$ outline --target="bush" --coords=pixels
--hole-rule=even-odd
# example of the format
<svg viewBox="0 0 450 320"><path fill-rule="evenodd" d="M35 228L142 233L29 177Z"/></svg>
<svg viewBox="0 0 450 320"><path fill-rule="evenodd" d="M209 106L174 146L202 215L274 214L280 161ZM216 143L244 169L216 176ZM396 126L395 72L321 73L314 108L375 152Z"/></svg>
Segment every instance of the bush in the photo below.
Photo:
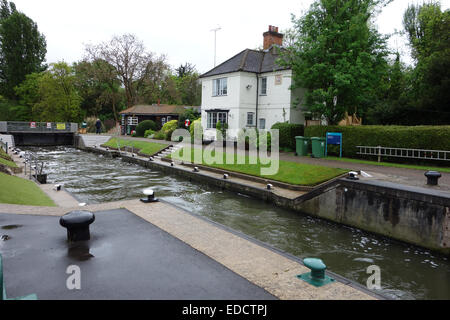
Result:
<svg viewBox="0 0 450 320"><path fill-rule="evenodd" d="M153 139L160 140L166 140L167 136L161 131L157 131L159 132L156 132L153 138Z"/></svg>
<svg viewBox="0 0 450 320"><path fill-rule="evenodd" d="M189 128L192 144L194 141L194 132L197 132L198 136L198 140L203 141L203 130L201 118L200 118L191 123L190 127Z"/></svg>
<svg viewBox="0 0 450 320"><path fill-rule="evenodd" d="M280 143L279 141L280 148L287 148L292 150L296 150L296 141L295 136L304 136L304 126L299 124L279 123L275 123L271 129L279 129L279 135Z"/></svg>
<svg viewBox="0 0 450 320"><path fill-rule="evenodd" d="M146 132L145 130L144 137L147 138L155 134L155 131L153 130L147 130Z"/></svg>
<svg viewBox="0 0 450 320"><path fill-rule="evenodd" d="M154 121L150 120L146 120L138 124L138 125L136 128L136 135L139 137L144 137L145 135L145 131L150 130L157 131L158 129L157 125Z"/></svg>
<svg viewBox="0 0 450 320"><path fill-rule="evenodd" d="M161 130L166 136L166 140L171 141L171 137L173 132L177 129L178 125L178 120L173 120L171 121L170 121L165 124L164 125Z"/></svg>
<svg viewBox="0 0 450 320"><path fill-rule="evenodd" d="M335 132L343 134L343 157L358 157L357 153L358 151L357 146L377 146L397 148L436 150L450 150L450 126L419 126L415 127L399 126L348 126L344 127L338 126L310 126L305 129L305 136L310 137L325 137L327 132Z"/></svg>

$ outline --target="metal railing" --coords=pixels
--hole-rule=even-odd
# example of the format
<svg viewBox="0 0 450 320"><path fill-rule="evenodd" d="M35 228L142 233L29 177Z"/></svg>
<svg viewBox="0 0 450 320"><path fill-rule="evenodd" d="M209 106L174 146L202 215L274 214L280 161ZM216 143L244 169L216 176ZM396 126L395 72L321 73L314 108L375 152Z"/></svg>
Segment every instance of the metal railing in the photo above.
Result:
<svg viewBox="0 0 450 320"><path fill-rule="evenodd" d="M43 161L39 160L37 156L33 153L29 151L25 151L24 158L25 161L24 166L24 173L26 177L28 174L30 181L33 177L37 182L38 180L38 175L42 175L43 170L45 166L45 164ZM33 175L33 171L34 169L34 173Z"/></svg>
<svg viewBox="0 0 450 320"><path fill-rule="evenodd" d="M377 146L379 147L365 146L357 146L359 149L358 155L378 156L378 162L381 162L381 157L388 157L407 158L411 159L432 160L450 161L450 151L434 150L417 149L395 148L385 147Z"/></svg>
<svg viewBox="0 0 450 320"><path fill-rule="evenodd" d="M0 148L4 150L7 155L8 153L8 142L4 142L0 137Z"/></svg>
<svg viewBox="0 0 450 320"><path fill-rule="evenodd" d="M8 121L6 126L7 128L7 132L21 132L34 133L32 132L39 133L72 133L76 132L78 128L78 124L74 123L65 123L43 122L20 122Z"/></svg>

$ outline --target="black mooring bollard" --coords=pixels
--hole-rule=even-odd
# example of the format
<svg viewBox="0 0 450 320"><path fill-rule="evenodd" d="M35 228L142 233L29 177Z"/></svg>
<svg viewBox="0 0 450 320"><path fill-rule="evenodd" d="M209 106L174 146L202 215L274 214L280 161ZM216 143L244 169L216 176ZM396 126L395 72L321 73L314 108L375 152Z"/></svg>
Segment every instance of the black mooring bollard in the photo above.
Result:
<svg viewBox="0 0 450 320"><path fill-rule="evenodd" d="M437 186L438 184L438 179L442 177L441 173L440 173L436 171L429 171L425 173L425 175L427 178L427 185Z"/></svg>
<svg viewBox="0 0 450 320"><path fill-rule="evenodd" d="M86 211L73 211L68 213L60 218L60 225L67 229L67 233L68 241L70 242L85 241L90 240L90 236L89 225L95 221L95 216L92 212Z"/></svg>

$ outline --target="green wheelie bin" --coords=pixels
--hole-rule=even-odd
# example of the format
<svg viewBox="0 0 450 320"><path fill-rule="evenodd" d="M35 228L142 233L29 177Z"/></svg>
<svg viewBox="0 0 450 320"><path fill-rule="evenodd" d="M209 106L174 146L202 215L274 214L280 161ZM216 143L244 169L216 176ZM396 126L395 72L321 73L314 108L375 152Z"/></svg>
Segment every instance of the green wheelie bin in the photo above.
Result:
<svg viewBox="0 0 450 320"><path fill-rule="evenodd" d="M312 145L312 154L314 158L324 158L325 156L326 142L326 138L313 137L312 139L311 137Z"/></svg>
<svg viewBox="0 0 450 320"><path fill-rule="evenodd" d="M296 138L295 136L296 142L296 152L297 156L307 156L310 142L310 138L301 136L297 136Z"/></svg>

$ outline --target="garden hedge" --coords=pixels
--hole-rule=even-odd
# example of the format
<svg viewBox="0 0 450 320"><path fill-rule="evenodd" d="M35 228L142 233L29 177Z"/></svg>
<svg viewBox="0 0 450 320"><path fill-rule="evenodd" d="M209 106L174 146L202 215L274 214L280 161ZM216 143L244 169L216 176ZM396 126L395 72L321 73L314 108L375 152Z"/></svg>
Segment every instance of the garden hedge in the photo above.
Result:
<svg viewBox="0 0 450 320"><path fill-rule="evenodd" d="M408 126L310 126L305 129L305 137L325 137L327 132L343 133L343 157L357 157L358 150L357 146L376 146L398 148L423 149L430 150L439 150L450 151L450 126L418 126L414 127Z"/></svg>
<svg viewBox="0 0 450 320"><path fill-rule="evenodd" d="M271 129L278 129L279 131L280 148L288 148L292 150L296 150L296 141L295 137L298 136L303 136L304 134L304 129L305 129L303 125L286 123L277 123L273 125Z"/></svg>

